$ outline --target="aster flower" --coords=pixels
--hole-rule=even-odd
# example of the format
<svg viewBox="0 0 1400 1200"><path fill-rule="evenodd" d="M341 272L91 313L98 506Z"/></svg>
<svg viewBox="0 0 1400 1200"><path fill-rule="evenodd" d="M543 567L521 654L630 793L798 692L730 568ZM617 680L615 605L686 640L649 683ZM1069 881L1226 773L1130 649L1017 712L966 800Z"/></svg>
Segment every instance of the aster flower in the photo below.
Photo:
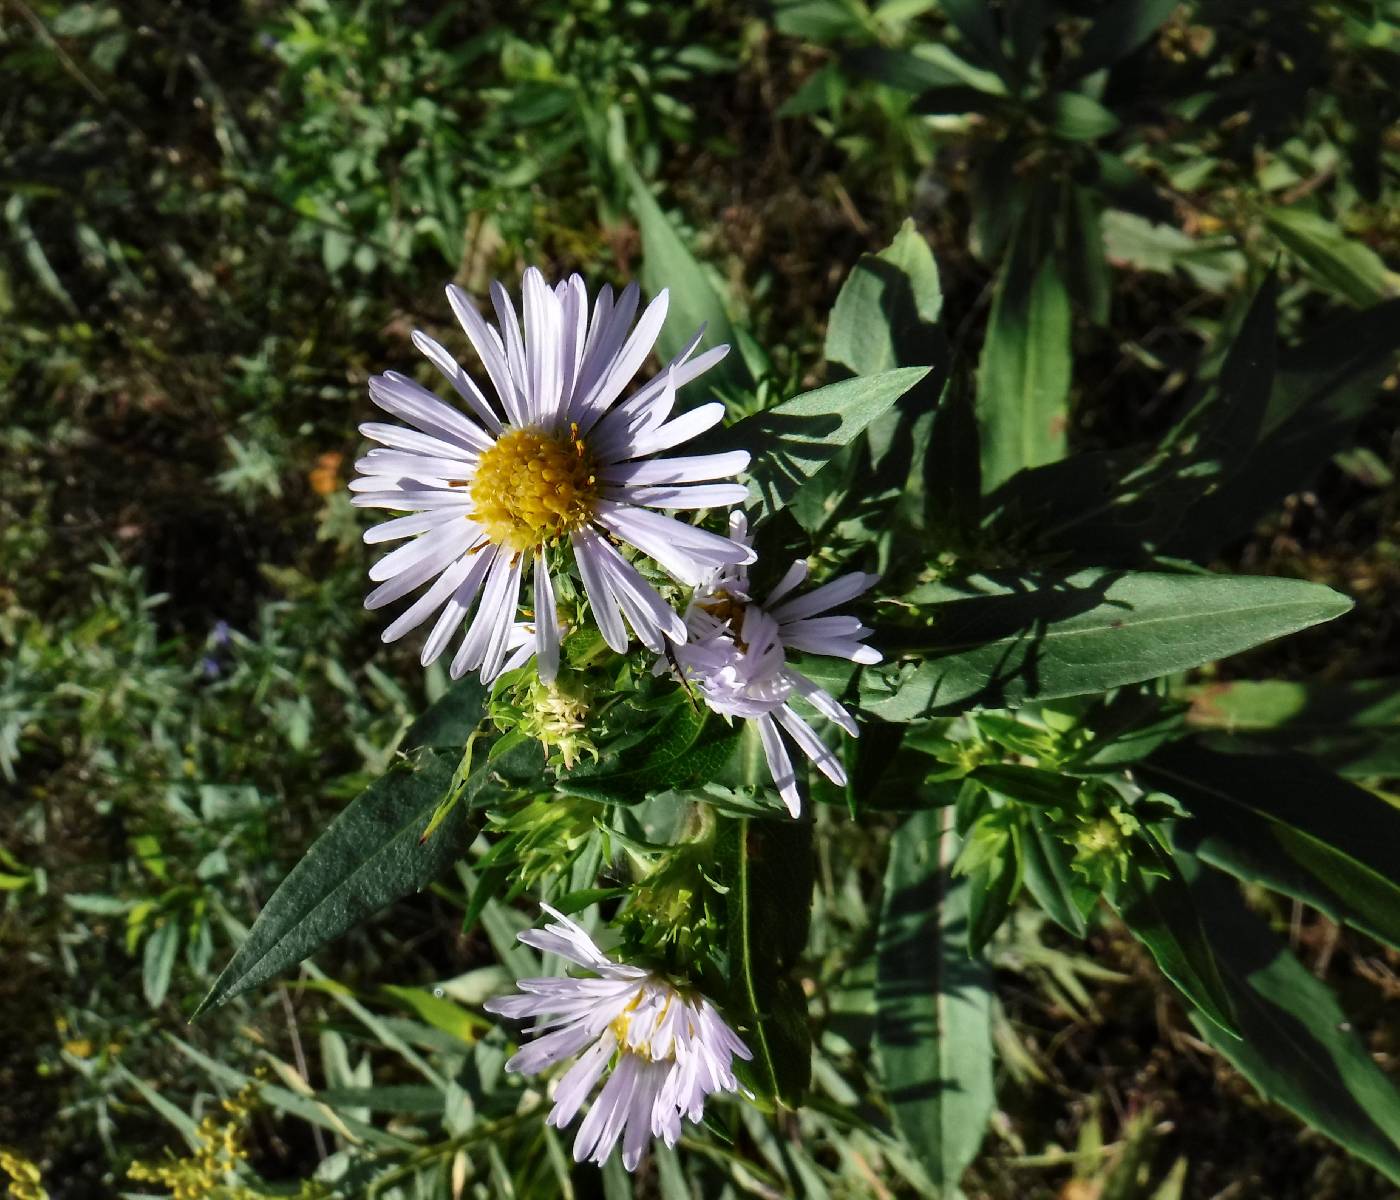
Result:
<svg viewBox="0 0 1400 1200"><path fill-rule="evenodd" d="M748 1061L752 1054L707 999L641 967L617 962L604 955L580 926L548 905L542 906L555 922L519 933L518 940L539 950L552 952L592 972L595 978L551 977L518 980L519 993L487 1002L486 1010L511 1019L540 1017L529 1031L539 1035L508 1060L508 1069L534 1075L578 1054L556 1088L548 1123L559 1129L570 1123L605 1072L608 1076L579 1128L572 1151L575 1161L590 1159L601 1166L621 1139L624 1166L630 1171L636 1167L650 1138L656 1135L673 1147L680 1136L682 1116L698 1123L710 1094L739 1090L732 1066L734 1056Z"/></svg>
<svg viewBox="0 0 1400 1200"><path fill-rule="evenodd" d="M785 731L818 769L836 785L845 785L846 775L841 761L790 703L799 697L850 735L858 737L858 729L849 712L824 690L787 662L787 651L794 650L841 658L867 665L881 662L882 654L862 641L871 631L852 615L820 615L861 595L877 582L878 575L857 572L842 576L803 595L792 596L807 576L806 564L796 560L761 604L752 601L746 564L727 565L715 571L694 594L685 616L691 640L673 651L676 663L712 711L756 722L771 775L792 817L801 814L801 800L792 761L780 731ZM730 515L731 536L739 543L749 544L746 519L741 512Z"/></svg>
<svg viewBox="0 0 1400 1200"><path fill-rule="evenodd" d="M368 544L410 539L374 564L366 607L379 608L428 586L381 635L391 642L436 616L420 656L425 666L441 654L468 616L472 616L450 666L454 678L477 668L488 679L500 673L528 576L540 676L549 681L557 672L560 636L554 578L571 551L594 617L607 644L621 653L628 645L625 623L654 652L686 638L686 625L612 543L633 545L681 583L692 586L720 567L752 561L752 550L659 511L729 507L746 495L742 484L717 482L744 470L750 457L744 451L657 459L722 420L724 405L712 401L672 418L677 390L720 361L727 346L695 354L703 328L663 370L620 404L618 400L653 348L667 312L668 294L663 289L632 328L640 294L633 284L617 298L604 286L590 314L583 281L576 275L552 288L533 267L523 276L523 334L509 295L498 282L490 288L501 331L484 321L460 289L448 286L448 301L474 348L497 397L494 405L443 347L420 331L413 343L450 382L466 409L452 406L393 370L369 380L372 402L408 425L371 422L359 429L380 445L355 464L359 475L350 485L356 505L402 512L365 533Z"/></svg>

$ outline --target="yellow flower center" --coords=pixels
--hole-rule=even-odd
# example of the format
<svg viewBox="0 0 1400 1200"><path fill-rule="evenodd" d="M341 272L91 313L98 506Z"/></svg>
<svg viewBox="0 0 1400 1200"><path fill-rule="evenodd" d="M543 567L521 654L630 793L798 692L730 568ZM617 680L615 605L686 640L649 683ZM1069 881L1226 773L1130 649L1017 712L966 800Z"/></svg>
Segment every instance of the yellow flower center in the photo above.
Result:
<svg viewBox="0 0 1400 1200"><path fill-rule="evenodd" d="M648 1027L633 1040L632 1023L643 997L640 990L624 1009L611 1023L610 1027L622 1050L639 1056L648 1061L654 1061L651 1049L651 1037L661 1023L675 998L675 991L668 991L661 1012L648 1022Z"/></svg>
<svg viewBox="0 0 1400 1200"><path fill-rule="evenodd" d="M597 496L597 480L592 460L575 424L566 435L554 435L535 428L513 429L503 433L492 447L482 454L469 490L474 506L472 516L491 541L522 552L556 540L586 525L592 517Z"/></svg>

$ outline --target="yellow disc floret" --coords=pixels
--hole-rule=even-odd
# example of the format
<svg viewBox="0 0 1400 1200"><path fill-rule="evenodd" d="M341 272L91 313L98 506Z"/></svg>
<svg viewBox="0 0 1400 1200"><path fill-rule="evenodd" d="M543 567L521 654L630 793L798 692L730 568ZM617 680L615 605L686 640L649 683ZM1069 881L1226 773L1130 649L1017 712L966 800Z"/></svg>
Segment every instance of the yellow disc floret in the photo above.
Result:
<svg viewBox="0 0 1400 1200"><path fill-rule="evenodd" d="M472 519L478 523L491 541L523 552L554 541L590 522L597 497L597 478L592 460L574 424L567 434L554 435L535 428L512 429L502 433L495 445L482 454L469 490L473 503Z"/></svg>

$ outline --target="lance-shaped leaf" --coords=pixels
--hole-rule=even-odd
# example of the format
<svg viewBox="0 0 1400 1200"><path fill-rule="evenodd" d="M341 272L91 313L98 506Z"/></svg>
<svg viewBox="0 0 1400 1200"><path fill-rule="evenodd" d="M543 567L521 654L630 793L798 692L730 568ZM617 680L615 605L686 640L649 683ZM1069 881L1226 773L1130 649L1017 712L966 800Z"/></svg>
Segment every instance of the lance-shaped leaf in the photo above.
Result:
<svg viewBox="0 0 1400 1200"><path fill-rule="evenodd" d="M1279 354L1262 435L1252 452L1232 473L1186 511L1174 536L1161 547L1161 552L1178 557L1205 559L1233 538L1247 533L1259 519L1284 497L1306 486L1311 476L1350 441L1355 423L1374 403L1378 387L1393 369L1400 342L1400 300L1391 300L1317 331L1295 349Z"/></svg>
<svg viewBox="0 0 1400 1200"><path fill-rule="evenodd" d="M632 198L632 208L641 233L643 253L640 281L647 294L654 297L664 288L669 290L668 317L658 337L658 352L667 360L683 350L699 326L706 328L699 349L729 344L730 352L721 363L702 378L710 385L728 383L742 388L752 383L738 344L738 336L709 278L635 169L626 167Z"/></svg>
<svg viewBox="0 0 1400 1200"><path fill-rule="evenodd" d="M1233 998L1221 979L1220 968L1189 888L1174 859L1149 840L1133 842L1133 859L1127 880L1119 887L1112 904L1123 921L1150 953L1162 972L1205 1018L1229 1038L1241 1036L1235 1018Z"/></svg>
<svg viewBox="0 0 1400 1200"><path fill-rule="evenodd" d="M902 598L934 619L929 634L901 637L892 631L873 640L884 649L922 652L925 661L906 675L892 679L888 669L867 670L871 683L861 687L861 705L881 720L910 721L950 707L1014 707L1032 701L1091 693L1196 667L1340 615L1350 609L1352 601L1321 585L1277 578L1091 570L1068 575L976 577L957 585L929 584Z"/></svg>
<svg viewBox="0 0 1400 1200"><path fill-rule="evenodd" d="M1071 364L1069 298L1055 259L1054 242L1049 227L1050 196L1038 193L1029 205L997 285L979 367L976 406L981 432L983 489L989 492L1020 470L1053 462L1065 456Z"/></svg>
<svg viewBox="0 0 1400 1200"><path fill-rule="evenodd" d="M1191 703L1185 719L1193 729L1215 732L1226 751L1244 744L1302 751L1349 779L1400 776L1400 679L1386 678L1332 684L1274 680L1239 680L1201 684L1183 690L1181 695Z"/></svg>
<svg viewBox="0 0 1400 1200"><path fill-rule="evenodd" d="M754 1057L744 1070L750 1086L761 1095L794 1106L800 1102L810 1077L811 1047L805 995L791 973L806 944L813 880L811 822L760 822L741 819L723 821L716 843L717 862L725 888L725 929L727 934L729 1013L739 1020L739 1029Z"/></svg>
<svg viewBox="0 0 1400 1200"><path fill-rule="evenodd" d="M1075 79L1115 63L1148 40L1178 6L1178 0L1116 0L1113 4L1104 7L1080 43L1079 56L1069 61L1066 78Z"/></svg>
<svg viewBox="0 0 1400 1200"><path fill-rule="evenodd" d="M755 454L750 467L750 517L755 523L786 507L801 487L917 383L929 372L927 367L901 369L845 380L804 394L764 412L750 416L724 432L725 444L744 446Z"/></svg>
<svg viewBox="0 0 1400 1200"><path fill-rule="evenodd" d="M1311 1125L1400 1184L1400 1093L1375 1064L1331 992L1243 904L1236 888L1223 875L1200 868L1183 854L1180 866L1190 882L1243 1036L1237 1040L1219 1031L1209 1020L1195 1018L1200 1032L1266 1097L1287 1107Z"/></svg>
<svg viewBox="0 0 1400 1200"><path fill-rule="evenodd" d="M1236 875L1303 900L1329 915L1400 949L1400 811L1393 803L1342 779L1304 756L1293 754L1222 754L1188 742L1167 746L1140 764L1141 778L1177 799L1192 816L1178 825L1174 840L1203 859Z"/></svg>
<svg viewBox="0 0 1400 1200"><path fill-rule="evenodd" d="M408 732L403 749L389 770L352 801L325 830L264 906L242 946L218 977L195 1014L227 1001L299 962L370 914L436 879L460 853L472 818L469 799L455 805L425 842L421 837L454 780L463 742L480 719L486 692L474 678L449 689ZM478 765L464 788L473 795L490 778L484 752L477 754Z"/></svg>
<svg viewBox="0 0 1400 1200"><path fill-rule="evenodd" d="M951 809L915 813L902 824L892 838L878 935L875 1045L885 1089L896 1124L943 1196L955 1194L960 1178L979 1147L994 1105L990 973L983 962L968 955L970 882L950 873L959 842L948 823Z"/></svg>

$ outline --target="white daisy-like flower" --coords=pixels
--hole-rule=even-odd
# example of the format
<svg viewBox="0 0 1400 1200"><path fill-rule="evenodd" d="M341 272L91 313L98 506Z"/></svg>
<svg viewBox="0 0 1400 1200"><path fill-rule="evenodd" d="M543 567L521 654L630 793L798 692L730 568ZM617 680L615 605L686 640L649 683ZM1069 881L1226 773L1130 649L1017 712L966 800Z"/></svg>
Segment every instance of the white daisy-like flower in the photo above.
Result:
<svg viewBox="0 0 1400 1200"><path fill-rule="evenodd" d="M520 942L558 955L592 972L595 978L551 977L518 980L519 993L487 1002L486 1010L511 1019L540 1018L528 1031L538 1035L507 1062L508 1069L535 1075L575 1055L580 1056L558 1082L548 1123L559 1129L570 1123L606 1071L607 1078L579 1128L572 1151L575 1161L590 1159L601 1166L621 1139L624 1167L634 1170L653 1135L673 1147L680 1137L682 1117L698 1123L709 1095L740 1088L732 1067L734 1057L749 1060L752 1054L707 999L647 970L607 958L578 924L548 905L542 906L554 923L519 933Z"/></svg>
<svg viewBox="0 0 1400 1200"><path fill-rule="evenodd" d="M796 560L761 604L751 600L747 566L740 564L717 569L694 594L685 616L691 640L672 651L676 662L710 708L724 715L756 722L770 773L792 817L801 814L801 800L795 770L779 729L786 731L808 759L832 782L842 787L847 779L841 761L790 703L797 696L852 736L859 736L854 718L828 693L787 662L787 650L837 657L867 665L881 662L882 654L861 641L872 632L854 616L829 614L829 610L860 596L878 581L878 575L857 572L842 576L802 596L791 595L807 576L806 563ZM731 538L749 545L746 517L736 512L730 518Z"/></svg>
<svg viewBox="0 0 1400 1200"><path fill-rule="evenodd" d="M523 276L523 333L506 288L494 282L490 291L502 331L484 321L461 290L449 285L446 294L496 393L498 410L443 347L420 331L413 342L450 382L468 411L455 407L393 370L369 380L372 402L409 425L369 423L359 429L380 445L355 464L360 475L350 484L356 505L405 512L365 532L369 544L411 539L375 563L369 577L380 584L366 599L366 607L379 608L429 586L381 635L391 642L436 616L420 656L425 666L437 658L474 610L449 671L454 678L479 668L484 679L497 676L507 653L525 579L533 574L531 604L540 676L548 682L557 672L560 635L553 578L564 556L546 551L571 549L592 613L607 644L621 653L628 645L624 621L653 652L686 638L686 626L613 542L634 546L682 584L694 586L717 568L753 560L752 550L659 511L727 507L745 498L743 485L723 482L748 466L745 451L656 459L720 422L725 408L715 401L671 417L677 390L723 359L727 346L694 356L703 328L664 370L619 404L618 400L653 348L667 312L668 296L663 289L632 328L640 291L632 284L616 300L605 286L589 314L584 282L576 275L552 288L533 267Z"/></svg>

